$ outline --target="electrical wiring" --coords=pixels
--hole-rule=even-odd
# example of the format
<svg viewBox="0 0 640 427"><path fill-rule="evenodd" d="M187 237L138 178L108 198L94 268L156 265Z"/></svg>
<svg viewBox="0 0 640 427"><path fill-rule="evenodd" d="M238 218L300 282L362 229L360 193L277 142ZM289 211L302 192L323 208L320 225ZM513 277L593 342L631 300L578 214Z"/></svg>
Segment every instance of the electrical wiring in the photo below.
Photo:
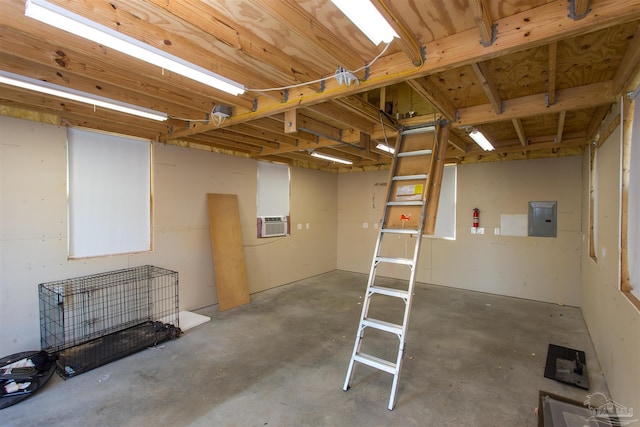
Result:
<svg viewBox="0 0 640 427"><path fill-rule="evenodd" d="M257 89L253 88L245 88L246 91L253 92L261 92L278 91L311 85L311 84L318 83L329 80L333 78L346 77L350 74L354 74L364 70L368 67L372 65L387 51L391 43L387 43L382 51L367 64L355 70L348 70L342 69L342 71L336 73L330 76L325 77L314 80L291 85L284 86L280 87L266 88ZM339 70L342 68L340 66Z"/></svg>
<svg viewBox="0 0 640 427"><path fill-rule="evenodd" d="M383 133L384 141L385 146L390 150L394 150L393 149L388 142L387 136L386 133L386 128L382 117L383 113L383 111L381 110L379 110L379 117Z"/></svg>
<svg viewBox="0 0 640 427"><path fill-rule="evenodd" d="M213 111L214 106L211 110L209 114L211 119L192 119L168 115L169 118L179 120L191 122L211 122L217 127L221 125L228 118L221 115L215 114Z"/></svg>

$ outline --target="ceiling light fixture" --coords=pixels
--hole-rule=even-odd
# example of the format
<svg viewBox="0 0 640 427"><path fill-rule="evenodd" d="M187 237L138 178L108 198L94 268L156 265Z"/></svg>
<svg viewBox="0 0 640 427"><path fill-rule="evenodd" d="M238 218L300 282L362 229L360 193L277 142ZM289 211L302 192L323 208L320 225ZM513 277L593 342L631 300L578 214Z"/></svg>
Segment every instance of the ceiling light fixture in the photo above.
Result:
<svg viewBox="0 0 640 427"><path fill-rule="evenodd" d="M390 43L397 34L390 25L375 7L370 0L330 0L377 46L382 42L386 43Z"/></svg>
<svg viewBox="0 0 640 427"><path fill-rule="evenodd" d="M493 145L491 143L481 132L476 129L473 129L469 134L469 135L483 150L488 151L492 151L495 149Z"/></svg>
<svg viewBox="0 0 640 427"><path fill-rule="evenodd" d="M158 121L163 121L167 120L167 114L157 111L92 94L72 89L62 86L0 70L0 83L6 84L55 96L75 101L105 108Z"/></svg>
<svg viewBox="0 0 640 427"><path fill-rule="evenodd" d="M90 20L44 0L28 0L26 4L25 15L47 24L103 45L136 58L231 94L236 95L244 93L245 89L243 85L149 45Z"/></svg>
<svg viewBox="0 0 640 427"><path fill-rule="evenodd" d="M375 148L388 153L393 154L395 153L395 149L394 148L382 143L378 143Z"/></svg>
<svg viewBox="0 0 640 427"><path fill-rule="evenodd" d="M354 163L351 161L336 157L320 153L316 151L315 151L311 153L311 156L314 157L343 164L350 165Z"/></svg>

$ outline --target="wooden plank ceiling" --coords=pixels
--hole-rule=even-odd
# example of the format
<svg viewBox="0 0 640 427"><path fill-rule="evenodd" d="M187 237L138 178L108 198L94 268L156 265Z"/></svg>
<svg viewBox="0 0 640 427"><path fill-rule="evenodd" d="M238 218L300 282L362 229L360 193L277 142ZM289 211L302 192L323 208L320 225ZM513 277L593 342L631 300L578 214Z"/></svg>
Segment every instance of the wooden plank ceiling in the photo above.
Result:
<svg viewBox="0 0 640 427"><path fill-rule="evenodd" d="M230 95L25 17L23 0L0 0L0 69L168 113L168 122L154 122L0 84L0 113L126 134L193 148L290 163L297 166L335 170L364 170L386 167L392 158L374 147L386 139L393 146L398 127L426 123L440 117L451 121L447 161L462 163L578 154L597 134L601 120L615 100L638 74L640 59L640 3L636 0L535 0L504 1L480 0L373 0L399 35L377 61L371 62L385 47L375 46L328 0L218 0L196 1L156 0L52 0L55 4L243 84L248 90L241 96ZM467 135L474 126L485 133L495 144L495 152L483 152ZM338 66L357 71L359 81L347 86L333 78ZM351 160L353 165L347 167L309 156L313 150ZM208 116L215 105L232 106L232 116L221 123ZM330 76L323 84L309 82ZM298 125L295 133L286 124ZM277 88L302 84L285 90Z"/></svg>

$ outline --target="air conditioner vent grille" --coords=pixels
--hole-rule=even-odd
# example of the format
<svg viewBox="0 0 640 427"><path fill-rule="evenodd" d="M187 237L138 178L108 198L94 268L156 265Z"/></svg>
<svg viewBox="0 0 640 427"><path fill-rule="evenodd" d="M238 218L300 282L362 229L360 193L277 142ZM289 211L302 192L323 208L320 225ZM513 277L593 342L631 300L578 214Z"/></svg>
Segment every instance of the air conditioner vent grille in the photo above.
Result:
<svg viewBox="0 0 640 427"><path fill-rule="evenodd" d="M288 233L288 218L285 216L280 216L276 217L258 217L257 221L258 229L258 237L267 237L286 236Z"/></svg>

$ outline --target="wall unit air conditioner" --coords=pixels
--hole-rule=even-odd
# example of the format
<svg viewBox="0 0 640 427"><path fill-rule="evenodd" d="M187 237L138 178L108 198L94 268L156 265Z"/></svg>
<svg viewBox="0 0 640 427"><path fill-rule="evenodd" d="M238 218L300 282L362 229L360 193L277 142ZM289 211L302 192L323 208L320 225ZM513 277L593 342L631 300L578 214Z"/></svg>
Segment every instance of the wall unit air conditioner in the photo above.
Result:
<svg viewBox="0 0 640 427"><path fill-rule="evenodd" d="M268 216L261 216L257 218L257 227L258 237L267 237L286 236L288 233L288 217L284 216L278 216L274 217Z"/></svg>

